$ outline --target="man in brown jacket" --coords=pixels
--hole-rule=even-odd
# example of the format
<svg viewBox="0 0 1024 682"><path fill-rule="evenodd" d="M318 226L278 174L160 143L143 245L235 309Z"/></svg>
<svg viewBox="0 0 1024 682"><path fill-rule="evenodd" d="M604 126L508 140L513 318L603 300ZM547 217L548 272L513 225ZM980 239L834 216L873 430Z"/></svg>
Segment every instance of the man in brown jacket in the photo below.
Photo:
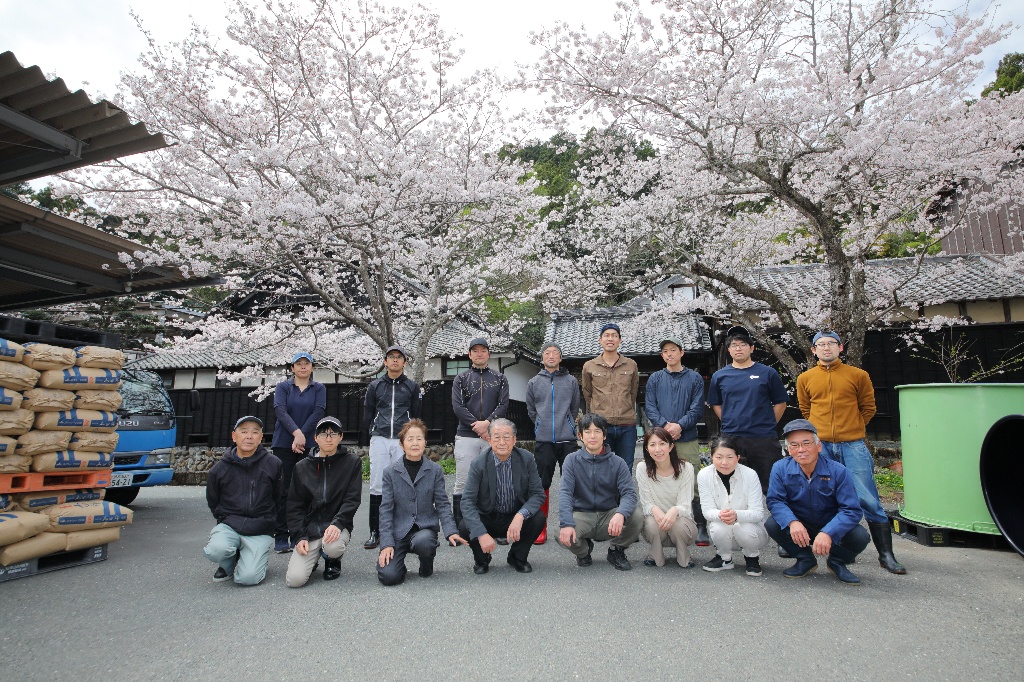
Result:
<svg viewBox="0 0 1024 682"><path fill-rule="evenodd" d="M622 340L619 325L607 322L601 329L599 341L603 352L583 365L581 385L588 412L601 415L608 423L606 442L615 454L623 459L631 471L634 461L637 438L635 406L639 383L638 367L634 361L618 352Z"/></svg>
<svg viewBox="0 0 1024 682"><path fill-rule="evenodd" d="M906 574L906 568L895 559L892 547L892 536L888 518L881 505L874 477L874 461L865 441L866 425L876 412L873 386L867 371L843 363L838 357L843 348L839 335L831 331L819 331L812 339L812 351L818 359L818 364L801 374L797 380L797 393L801 412L816 428L822 444L822 454L844 465L852 475L872 539L878 551L880 566L895 574Z"/></svg>

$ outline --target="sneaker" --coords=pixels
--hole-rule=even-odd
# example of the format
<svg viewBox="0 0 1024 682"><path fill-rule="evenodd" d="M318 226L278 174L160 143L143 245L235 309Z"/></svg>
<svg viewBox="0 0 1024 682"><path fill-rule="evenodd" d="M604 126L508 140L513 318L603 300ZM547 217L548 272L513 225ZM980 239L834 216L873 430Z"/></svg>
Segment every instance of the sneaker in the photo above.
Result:
<svg viewBox="0 0 1024 682"><path fill-rule="evenodd" d="M734 568L734 564L732 560L724 560L720 555L716 554L713 558L704 564L703 570L711 572L716 572L724 570L730 570Z"/></svg>
<svg viewBox="0 0 1024 682"><path fill-rule="evenodd" d="M587 539L588 547L588 552L586 556L582 557L577 557L577 565L580 567L586 567L592 565L592 552L594 547L594 543L591 539Z"/></svg>
<svg viewBox="0 0 1024 682"><path fill-rule="evenodd" d="M231 575L222 567L218 566L213 576L213 582L221 582L226 581L231 579Z"/></svg>
<svg viewBox="0 0 1024 682"><path fill-rule="evenodd" d="M759 562L759 557L745 557L746 569L746 575L756 577L761 576L763 572Z"/></svg>
<svg viewBox="0 0 1024 682"><path fill-rule="evenodd" d="M280 554L285 554L290 553L292 549L289 538L285 537L276 538L275 543L274 552Z"/></svg>
<svg viewBox="0 0 1024 682"><path fill-rule="evenodd" d="M632 569L631 564L626 556L624 548L612 546L608 549L607 560L615 569L622 571L627 571Z"/></svg>

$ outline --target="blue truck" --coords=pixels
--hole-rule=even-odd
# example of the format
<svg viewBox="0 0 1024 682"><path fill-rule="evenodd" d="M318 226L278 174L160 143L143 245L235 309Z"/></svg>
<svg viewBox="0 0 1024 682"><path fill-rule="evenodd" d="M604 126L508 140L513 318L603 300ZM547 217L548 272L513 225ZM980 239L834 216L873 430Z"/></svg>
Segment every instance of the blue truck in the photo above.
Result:
<svg viewBox="0 0 1024 682"><path fill-rule="evenodd" d="M105 498L118 504L129 504L135 500L141 488L171 483L173 475L172 449L175 445L177 433L176 418L172 403L157 374L128 367L123 371L121 393L123 401L118 413L118 444L114 454L114 470ZM194 392L190 395L194 410L198 401L198 394Z"/></svg>

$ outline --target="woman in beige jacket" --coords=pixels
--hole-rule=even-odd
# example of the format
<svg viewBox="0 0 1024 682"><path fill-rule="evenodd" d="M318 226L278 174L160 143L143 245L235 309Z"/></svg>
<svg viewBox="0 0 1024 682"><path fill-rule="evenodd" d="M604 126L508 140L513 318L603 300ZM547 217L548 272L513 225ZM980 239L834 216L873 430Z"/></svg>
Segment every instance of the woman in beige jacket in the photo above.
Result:
<svg viewBox="0 0 1024 682"><path fill-rule="evenodd" d="M694 542L697 530L692 514L694 471L691 464L678 458L670 434L662 427L654 427L645 433L643 449L644 465L637 466L636 477L640 507L644 517L643 535L652 547L644 564L648 566L665 566L664 544L668 543L676 547L676 561L682 568L692 568L694 564L690 557L688 546Z"/></svg>

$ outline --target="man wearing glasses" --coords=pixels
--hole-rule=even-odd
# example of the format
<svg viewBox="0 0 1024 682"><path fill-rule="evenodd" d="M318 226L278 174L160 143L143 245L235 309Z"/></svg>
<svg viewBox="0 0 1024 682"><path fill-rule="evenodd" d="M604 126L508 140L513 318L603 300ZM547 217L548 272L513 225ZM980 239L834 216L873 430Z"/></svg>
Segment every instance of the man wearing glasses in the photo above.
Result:
<svg viewBox="0 0 1024 682"><path fill-rule="evenodd" d="M511 544L506 562L518 573L532 573L528 558L532 545L546 525L546 516L540 508L545 499L541 480L534 457L527 451L516 447L516 428L513 422L503 418L497 418L488 425L489 448L471 464L461 499L461 519L459 525L459 535L468 538L474 557L474 574L481 575L488 572L497 537L506 538Z"/></svg>
<svg viewBox="0 0 1024 682"><path fill-rule="evenodd" d="M789 422L782 431L791 457L782 459L773 466L766 503L772 516L765 523L766 532L797 561L782 572L786 578L801 578L818 569L816 556L827 556L827 566L841 582L858 586L861 580L847 567L870 542L868 532L859 524L862 514L853 478L844 466L826 457L820 457L822 445L814 425L810 421L799 419Z"/></svg>
<svg viewBox="0 0 1024 682"><path fill-rule="evenodd" d="M894 557L889 520L882 507L874 478L874 460L865 442L866 426L876 411L873 385L866 371L843 363L839 358L843 348L839 335L831 331L820 331L812 338L812 351L818 359L818 364L801 374L797 380L797 393L801 412L816 428L820 436L824 454L847 468L852 476L864 515L867 520L873 542L878 552L880 566L895 574L906 574L906 568Z"/></svg>
<svg viewBox="0 0 1024 682"><path fill-rule="evenodd" d="M726 345L733 362L714 373L710 381L707 401L721 421L723 435L733 436L744 455L748 466L757 472L763 491L767 491L770 472L774 463L781 459L782 455L776 431L776 424L785 411L788 397L785 387L777 371L752 359L753 340L743 327L729 328Z"/></svg>

